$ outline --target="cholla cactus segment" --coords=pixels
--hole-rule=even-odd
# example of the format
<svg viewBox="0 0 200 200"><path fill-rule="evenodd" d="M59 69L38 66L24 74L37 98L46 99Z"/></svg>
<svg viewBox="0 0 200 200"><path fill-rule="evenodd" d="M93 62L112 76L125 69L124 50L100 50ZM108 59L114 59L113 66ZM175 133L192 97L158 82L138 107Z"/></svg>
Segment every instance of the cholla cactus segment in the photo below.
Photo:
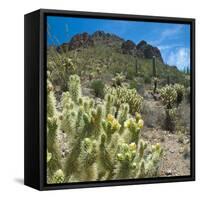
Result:
<svg viewBox="0 0 200 200"><path fill-rule="evenodd" d="M139 145L132 143L128 145L127 143L123 143L119 145L119 151L117 155L116 154L117 162L117 163L115 171L115 178L123 179L128 178L142 178L155 176L157 174L160 162L163 152L163 151L159 143L156 144L151 147L151 145L148 146L147 143L141 140L140 142L139 140ZM149 149L153 149L150 151L149 153ZM145 150L148 149L147 151Z"/></svg>
<svg viewBox="0 0 200 200"><path fill-rule="evenodd" d="M65 177L63 171L60 169L56 171L53 175L52 179L52 183L59 183L57 184L61 183L64 183Z"/></svg>
<svg viewBox="0 0 200 200"><path fill-rule="evenodd" d="M65 108L70 109L68 108L73 108L73 101L72 100L69 92L64 92L62 95L61 101L63 109Z"/></svg>
<svg viewBox="0 0 200 200"><path fill-rule="evenodd" d="M137 93L136 89L129 89L125 87L106 87L105 91L110 94L114 96L115 97L115 101L114 105L117 107L117 111L118 110L121 104L126 103L129 105L130 113L133 114L136 112L139 112L141 109L143 98Z"/></svg>
<svg viewBox="0 0 200 200"><path fill-rule="evenodd" d="M48 134L49 137L55 137L58 126L57 119L57 117L48 117L47 120Z"/></svg>
<svg viewBox="0 0 200 200"><path fill-rule="evenodd" d="M53 117L55 115L56 111L56 106L55 108L56 102L54 94L54 90L53 86L49 80L47 80L47 114L49 117Z"/></svg>
<svg viewBox="0 0 200 200"><path fill-rule="evenodd" d="M78 101L81 96L81 92L80 77L77 75L71 75L69 78L69 92L73 101L76 103L78 103Z"/></svg>
<svg viewBox="0 0 200 200"><path fill-rule="evenodd" d="M119 130L121 126L118 121L113 115L109 114L108 114L106 119L102 121L103 130L104 130L107 136L108 140L109 143L111 139L111 137L112 135Z"/></svg>
<svg viewBox="0 0 200 200"><path fill-rule="evenodd" d="M138 115L137 118L131 118L125 121L124 123L124 127L128 129L129 132L128 133L129 138L128 141L131 142L136 142L134 143L138 144L140 133L140 132L143 127L143 121L142 119L138 119Z"/></svg>
<svg viewBox="0 0 200 200"><path fill-rule="evenodd" d="M119 109L117 116L117 118L119 122L121 125L120 131L119 131L121 135L123 133L124 129L124 122L128 119L129 115L129 105L127 104L122 104Z"/></svg>
<svg viewBox="0 0 200 200"><path fill-rule="evenodd" d="M173 86L172 85L168 85L166 86L161 89L160 88L160 93L162 101L163 101L164 105L166 105L167 109L171 109L175 103L177 99L177 93Z"/></svg>
<svg viewBox="0 0 200 200"><path fill-rule="evenodd" d="M91 138L86 138L82 141L81 145L80 160L80 164L85 167L86 167L86 169L96 161L97 155L97 141L93 140L89 139Z"/></svg>
<svg viewBox="0 0 200 200"><path fill-rule="evenodd" d="M125 80L125 75L124 77L123 73L116 73L116 76L111 80L113 80L113 84L116 86L121 86L123 81Z"/></svg>
<svg viewBox="0 0 200 200"><path fill-rule="evenodd" d="M105 116L107 116L109 114L113 114L114 116L115 112L115 107L114 107L116 99L115 98L113 95L108 93L105 97Z"/></svg>
<svg viewBox="0 0 200 200"><path fill-rule="evenodd" d="M48 152L48 149L47 152L47 163L51 160L52 156L52 154Z"/></svg>
<svg viewBox="0 0 200 200"><path fill-rule="evenodd" d="M179 105L182 101L184 96L185 90L184 86L180 84L174 84L174 89L176 90L177 94L177 105Z"/></svg>
<svg viewBox="0 0 200 200"><path fill-rule="evenodd" d="M73 59L68 58L64 58L63 62L63 66L65 67L67 71L74 71L76 68L72 60Z"/></svg>

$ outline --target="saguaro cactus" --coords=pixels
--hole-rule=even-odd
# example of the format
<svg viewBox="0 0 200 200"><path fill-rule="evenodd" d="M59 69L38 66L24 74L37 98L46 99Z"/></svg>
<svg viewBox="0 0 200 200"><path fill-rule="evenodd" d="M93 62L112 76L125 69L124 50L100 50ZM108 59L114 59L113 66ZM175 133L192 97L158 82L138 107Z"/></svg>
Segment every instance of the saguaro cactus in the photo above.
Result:
<svg viewBox="0 0 200 200"><path fill-rule="evenodd" d="M167 85L170 85L170 76L168 74L167 79Z"/></svg>
<svg viewBox="0 0 200 200"><path fill-rule="evenodd" d="M154 86L153 93L156 93L157 92L158 82L157 72L156 65L156 58L157 57L153 56L152 61L152 66L153 80Z"/></svg>
<svg viewBox="0 0 200 200"><path fill-rule="evenodd" d="M138 66L139 68L138 64L138 60L139 59L135 58L135 71L137 76L138 74Z"/></svg>
<svg viewBox="0 0 200 200"><path fill-rule="evenodd" d="M153 56L152 61L152 67L153 73L153 77L157 77L157 73L156 64L156 58L157 57Z"/></svg>

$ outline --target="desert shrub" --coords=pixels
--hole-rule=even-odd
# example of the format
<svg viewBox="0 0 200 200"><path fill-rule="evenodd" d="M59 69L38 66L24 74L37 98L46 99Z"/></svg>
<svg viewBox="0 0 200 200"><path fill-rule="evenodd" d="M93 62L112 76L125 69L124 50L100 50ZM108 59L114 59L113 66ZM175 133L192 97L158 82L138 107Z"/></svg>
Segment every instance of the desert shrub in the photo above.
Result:
<svg viewBox="0 0 200 200"><path fill-rule="evenodd" d="M93 82L92 80L91 87L94 91L96 97L103 98L104 96L104 89L105 85L104 85L103 81L99 80L94 80Z"/></svg>
<svg viewBox="0 0 200 200"><path fill-rule="evenodd" d="M149 76L144 76L144 83L147 84L151 84L151 77Z"/></svg>
<svg viewBox="0 0 200 200"><path fill-rule="evenodd" d="M171 108L173 109L166 109L166 113L165 126L166 130L169 130L170 132L174 132L176 127L176 118L177 112L176 108Z"/></svg>
<svg viewBox="0 0 200 200"><path fill-rule="evenodd" d="M126 77L128 80L133 80L135 76L135 73L134 68L130 67L132 68L129 67L127 70Z"/></svg>
<svg viewBox="0 0 200 200"><path fill-rule="evenodd" d="M132 89L137 89L138 86L136 81L134 80L133 79L130 83L130 84L129 88Z"/></svg>

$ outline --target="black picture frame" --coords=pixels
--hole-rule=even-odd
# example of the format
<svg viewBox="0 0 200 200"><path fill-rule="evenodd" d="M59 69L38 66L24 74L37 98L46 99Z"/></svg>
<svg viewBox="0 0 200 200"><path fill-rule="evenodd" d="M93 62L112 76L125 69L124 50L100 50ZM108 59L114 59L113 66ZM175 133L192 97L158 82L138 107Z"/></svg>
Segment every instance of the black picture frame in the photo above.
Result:
<svg viewBox="0 0 200 200"><path fill-rule="evenodd" d="M24 110L25 108L24 117L24 184L39 190L48 190L57 189L78 188L106 186L113 186L139 184L162 183L170 182L191 181L195 181L195 19L189 18L162 17L154 16L131 15L125 14L103 13L72 11L55 10L41 9L25 15L24 20L25 30L24 47L24 103L25 101ZM191 125L191 146L190 169L191 171L190 176L166 177L151 178L128 180L101 181L99 182L85 182L61 184L54 184L48 185L46 182L46 108L46 40L46 16L64 16L88 18L118 19L151 22L176 23L183 24L190 24L191 29L190 34L190 40L191 74Z"/></svg>

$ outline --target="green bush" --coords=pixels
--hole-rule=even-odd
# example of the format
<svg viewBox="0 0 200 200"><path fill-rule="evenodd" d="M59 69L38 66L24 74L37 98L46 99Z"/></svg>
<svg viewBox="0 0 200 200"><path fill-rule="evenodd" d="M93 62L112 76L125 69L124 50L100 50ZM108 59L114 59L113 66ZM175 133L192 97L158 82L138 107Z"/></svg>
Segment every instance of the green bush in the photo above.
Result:
<svg viewBox="0 0 200 200"><path fill-rule="evenodd" d="M133 80L136 74L135 73L134 68L129 68L128 67L127 72L126 78L129 80Z"/></svg>
<svg viewBox="0 0 200 200"><path fill-rule="evenodd" d="M94 91L96 97L103 98L104 96L104 91L105 83L104 85L103 81L99 80L94 80L93 82L92 80L91 87Z"/></svg>
<svg viewBox="0 0 200 200"><path fill-rule="evenodd" d="M144 83L147 84L151 84L151 77L149 76L144 76Z"/></svg>

